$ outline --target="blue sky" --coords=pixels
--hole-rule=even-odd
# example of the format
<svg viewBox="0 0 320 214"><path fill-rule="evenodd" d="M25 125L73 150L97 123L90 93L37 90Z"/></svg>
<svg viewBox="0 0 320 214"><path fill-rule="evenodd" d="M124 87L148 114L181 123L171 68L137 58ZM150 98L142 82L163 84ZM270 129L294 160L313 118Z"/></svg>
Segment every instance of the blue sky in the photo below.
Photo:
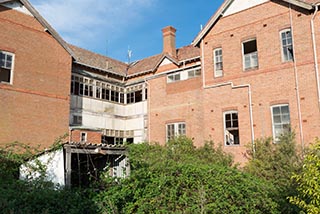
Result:
<svg viewBox="0 0 320 214"><path fill-rule="evenodd" d="M131 61L137 60L161 53L162 49L162 28L169 25L174 26L177 30L176 41L177 47L181 47L190 44L200 30L200 25L204 26L220 5L222 4L223 0L29 0L32 4L40 13L58 32L67 42L92 51L101 54L126 62L128 46L132 52L132 56Z"/></svg>

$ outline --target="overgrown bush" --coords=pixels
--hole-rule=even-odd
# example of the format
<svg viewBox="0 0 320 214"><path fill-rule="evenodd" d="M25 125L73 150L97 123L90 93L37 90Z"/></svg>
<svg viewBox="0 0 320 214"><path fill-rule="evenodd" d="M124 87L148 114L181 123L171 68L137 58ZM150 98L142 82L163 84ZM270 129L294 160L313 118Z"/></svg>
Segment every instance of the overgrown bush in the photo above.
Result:
<svg viewBox="0 0 320 214"><path fill-rule="evenodd" d="M291 179L298 184L297 191L298 189L298 195L289 197L291 203L299 207L309 214L316 214L320 213L320 141L318 138L315 143L316 144L311 145L310 149L307 153L304 159L303 164L303 168L301 173L295 173Z"/></svg>
<svg viewBox="0 0 320 214"><path fill-rule="evenodd" d="M272 138L261 139L255 141L255 153L251 152L249 154L251 158L245 168L244 167L245 171L253 175L266 180L270 182L275 186L276 190L274 193L274 201L277 201L279 205L279 212L284 213L298 213L299 209L288 202L287 196L288 197L296 194L296 187L291 181L291 177L293 173L297 173L301 168L302 157L301 154L296 147L295 134L293 133L289 133L280 137L280 140L277 144L273 143Z"/></svg>
<svg viewBox="0 0 320 214"><path fill-rule="evenodd" d="M99 207L102 213L275 213L277 204L271 200L270 194L274 191L272 185L255 177L242 172L230 166L232 162L231 157L226 155L219 149L215 149L208 144L202 148L195 148L191 140L184 138L179 138L162 147L156 144L151 144L131 145L129 151L129 155L132 168L132 172L129 178L125 179L113 179L107 176L102 183L100 187L105 189L95 198L96 203Z"/></svg>
<svg viewBox="0 0 320 214"><path fill-rule="evenodd" d="M40 213L45 214L62 214L67 213L76 214L97 213L97 209L91 199L92 194L90 189L86 190L76 189L66 189L57 187L52 183L46 181L40 177L40 178L29 182L18 180L19 174L19 166L34 155L40 151L36 148L16 142L0 148L0 212L4 214L36 214Z"/></svg>

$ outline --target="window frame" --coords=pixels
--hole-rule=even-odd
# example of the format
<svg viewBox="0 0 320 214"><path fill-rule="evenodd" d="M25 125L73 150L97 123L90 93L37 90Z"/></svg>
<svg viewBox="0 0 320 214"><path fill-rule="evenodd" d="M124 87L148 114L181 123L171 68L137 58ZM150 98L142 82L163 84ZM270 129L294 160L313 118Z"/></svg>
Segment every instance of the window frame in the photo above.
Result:
<svg viewBox="0 0 320 214"><path fill-rule="evenodd" d="M245 71L254 70L259 68L259 64L258 49L258 45L257 40L256 38L252 38L244 41L242 41L242 52L243 66L243 70ZM256 51L245 54L245 44L250 42L254 41L256 42ZM250 67L246 67L246 56L250 56ZM254 55L257 58L256 63L257 64L256 66L252 66L254 60L252 60L253 58Z"/></svg>
<svg viewBox="0 0 320 214"><path fill-rule="evenodd" d="M231 110L233 111L229 111L223 112L223 119L224 133L223 131L224 145L227 146L239 146L240 144L240 129L239 118L239 114L237 110ZM227 115L230 114L231 116L231 123L233 123L232 116L233 114L237 114L237 124L238 124L237 128L235 127L231 128L227 128L226 122L226 115ZM237 130L238 134L238 138L237 143L235 142L228 142L226 136L227 136L227 132L233 131L236 130Z"/></svg>
<svg viewBox="0 0 320 214"><path fill-rule="evenodd" d="M10 71L10 75L9 79L10 78L9 82L5 81L0 81L0 85L1 83L8 84L13 84L14 67L15 61L15 54L7 51L1 50L0 49L0 53L5 55L5 59L8 59L7 58L7 56L11 56L11 60L10 64L11 63L10 69L9 73ZM6 69L9 70L9 68L5 66L7 65L1 66L2 61L1 63L0 61L0 68ZM8 62L5 60L4 63L5 64Z"/></svg>
<svg viewBox="0 0 320 214"><path fill-rule="evenodd" d="M80 132L80 142L87 142L87 132ZM83 137L84 137L84 138L83 139Z"/></svg>
<svg viewBox="0 0 320 214"><path fill-rule="evenodd" d="M83 120L82 115L73 114L72 117L72 121L71 125L80 125L80 127L83 123Z"/></svg>
<svg viewBox="0 0 320 214"><path fill-rule="evenodd" d="M281 50L281 54L282 62L290 62L294 61L293 49L294 51L293 40L292 30L291 28L287 28L285 29L284 29L279 32L280 38ZM284 38L282 36L283 33L287 33L285 32L290 32L291 38L291 43L289 46L288 44L284 45L283 40L285 39L287 43L288 37ZM284 49L285 47L288 55L286 56L291 56L287 59L286 59L284 51ZM292 53L290 53L289 49L290 45L292 49Z"/></svg>
<svg viewBox="0 0 320 214"><path fill-rule="evenodd" d="M273 141L274 143L278 143L279 141L279 137L283 134L286 132L283 132L283 125L287 125L289 130L287 131L289 132L291 131L291 127L290 129L291 124L290 109L289 104L276 104L278 105L274 105L270 106L271 115L272 123L272 127ZM282 121L283 117L281 110L282 107L287 107L288 109L288 118L289 122L285 123ZM281 122L279 123L275 123L274 112L274 108L280 108L280 114L279 114ZM282 132L278 137L276 133L276 128L274 128L278 125L278 126L282 126L281 129L282 129L281 132Z"/></svg>
<svg viewBox="0 0 320 214"><path fill-rule="evenodd" d="M168 141L180 136L186 136L186 123L184 122L178 122L174 123L167 123L166 126L166 140L168 143ZM172 133L168 134L169 129L173 130L173 132L172 131L170 132ZM173 129L172 128L173 126Z"/></svg>
<svg viewBox="0 0 320 214"><path fill-rule="evenodd" d="M167 83L172 83L176 82L181 81L181 73L180 71L178 72L172 73L167 75ZM173 77L171 80L170 77ZM178 77L180 78L177 78Z"/></svg>
<svg viewBox="0 0 320 214"><path fill-rule="evenodd" d="M214 76L215 78L222 77L223 75L223 51L221 47L217 48L216 47L213 51L213 55L214 71ZM218 64L221 63L221 69L218 69L217 63ZM217 51L218 52L221 51L221 55L217 55ZM217 59L218 57L220 60L219 62Z"/></svg>

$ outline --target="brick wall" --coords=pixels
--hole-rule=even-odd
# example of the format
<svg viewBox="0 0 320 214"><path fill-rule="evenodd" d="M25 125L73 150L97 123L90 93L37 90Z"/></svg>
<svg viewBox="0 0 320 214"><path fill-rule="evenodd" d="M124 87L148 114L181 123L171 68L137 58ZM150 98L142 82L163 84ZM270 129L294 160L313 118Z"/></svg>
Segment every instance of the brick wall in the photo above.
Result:
<svg viewBox="0 0 320 214"><path fill-rule="evenodd" d="M312 142L320 134L320 118L316 87L310 24L311 14L293 8L292 16L295 57L295 62L282 62L281 49L280 31L290 27L290 12L288 7L273 2L269 2L222 18L218 22L209 32L204 39L203 71L206 86L212 86L229 82L235 86L250 84L251 90L254 135L255 139L272 136L272 121L271 106L281 104L289 104L291 125L297 136L298 145L302 145L302 135L305 144ZM231 88L231 84L222 86L205 89L201 87L202 77L197 79L167 84L165 76L154 80L150 81L151 92L150 101L151 139L164 143L166 131L165 124L169 121L185 121L187 126L187 135L194 139L196 145L202 145L205 140L213 140L217 146L221 146L225 151L234 155L236 162L246 163L246 150L250 149L252 136L250 118L249 87ZM230 146L224 146L224 134L223 113L230 110L238 111L239 121L240 145ZM257 42L259 68L247 71L243 71L242 42L255 37ZM214 78L213 59L213 50L218 47L223 49L223 60L224 76L219 78ZM303 135L300 131L298 101L300 101L302 127ZM297 89L295 76L297 72L299 97L297 97ZM317 30L317 41L320 42L320 36Z"/></svg>
<svg viewBox="0 0 320 214"><path fill-rule="evenodd" d="M1 102L0 109L0 127L1 131L0 136L0 144L16 141L47 147L51 145L57 137L61 136L68 132L69 116L69 98L71 70L71 57L55 39L45 31L45 29L31 16L12 10L0 6L0 27L1 31L0 40L0 49L14 53L13 84L0 83L0 98Z"/></svg>

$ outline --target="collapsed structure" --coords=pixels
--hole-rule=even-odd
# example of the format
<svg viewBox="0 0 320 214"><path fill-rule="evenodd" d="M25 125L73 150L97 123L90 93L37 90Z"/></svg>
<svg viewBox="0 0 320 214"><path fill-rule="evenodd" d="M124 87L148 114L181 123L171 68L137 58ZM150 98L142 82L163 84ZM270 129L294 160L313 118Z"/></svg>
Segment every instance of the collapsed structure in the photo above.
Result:
<svg viewBox="0 0 320 214"><path fill-rule="evenodd" d="M185 135L192 138L196 146L201 146L207 140L212 140L226 152L234 155L236 162L245 163L248 145L254 146L254 140L262 137L273 136L274 142L278 141L280 135L291 130L296 131L298 144L303 148L320 134L320 93L318 57L319 49L319 23L318 6L315 0L226 0L190 45L176 49L175 40L176 29L170 26L163 29L163 53L128 64L83 49L66 43L26 0L1 0L0 5L0 28L3 32L0 36L0 98L3 102L0 107L1 128L0 139L2 143L16 141L38 144L47 147L59 136L69 132L69 140L64 149L64 180L70 185L72 172L78 170L77 176L81 174L76 162L87 160L86 155L90 154L90 158L104 159L103 163L109 162L114 176L123 176L127 163L123 146L125 142L130 143L139 143L145 141L155 141L163 144L168 140L180 135ZM95 171L97 167L93 167L90 172Z"/></svg>

